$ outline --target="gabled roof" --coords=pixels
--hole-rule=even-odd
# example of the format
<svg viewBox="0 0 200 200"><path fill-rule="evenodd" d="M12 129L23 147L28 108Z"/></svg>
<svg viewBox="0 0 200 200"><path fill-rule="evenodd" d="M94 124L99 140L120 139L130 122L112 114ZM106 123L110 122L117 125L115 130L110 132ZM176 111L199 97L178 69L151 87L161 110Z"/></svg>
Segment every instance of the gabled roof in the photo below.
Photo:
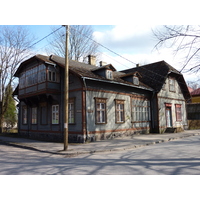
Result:
<svg viewBox="0 0 200 200"><path fill-rule="evenodd" d="M140 80L145 84L149 86L155 90L155 92L159 92L162 88L163 84L165 83L166 79L168 76L170 74L177 78L177 80L180 86L182 91L185 98L188 99L190 98L190 94L182 74L170 65L164 61L160 61L158 62L157 62L141 66L125 70L124 70L120 72L128 73L132 73L137 71L142 76Z"/></svg>

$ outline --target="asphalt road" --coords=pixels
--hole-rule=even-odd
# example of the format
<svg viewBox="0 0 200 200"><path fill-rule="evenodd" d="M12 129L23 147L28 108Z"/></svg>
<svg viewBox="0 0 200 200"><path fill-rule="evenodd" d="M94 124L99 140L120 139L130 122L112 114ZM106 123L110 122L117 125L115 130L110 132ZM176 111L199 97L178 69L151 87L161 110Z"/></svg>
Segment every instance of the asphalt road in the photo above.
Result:
<svg viewBox="0 0 200 200"><path fill-rule="evenodd" d="M193 136L188 138L152 145L130 150L104 153L88 154L81 155L74 157L67 157L63 155L54 155L49 153L45 153L19 148L3 145L0 146L0 175L28 175L34 174L41 175L52 174L60 175L64 174L69 175L119 175L123 174L128 175L177 175L181 174L184 175L200 175L200 136Z"/></svg>

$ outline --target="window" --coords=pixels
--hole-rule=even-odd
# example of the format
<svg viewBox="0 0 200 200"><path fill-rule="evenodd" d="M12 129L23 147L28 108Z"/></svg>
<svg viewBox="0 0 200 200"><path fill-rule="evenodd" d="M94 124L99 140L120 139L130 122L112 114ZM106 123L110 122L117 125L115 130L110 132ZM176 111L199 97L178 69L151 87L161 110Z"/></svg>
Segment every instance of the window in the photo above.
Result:
<svg viewBox="0 0 200 200"><path fill-rule="evenodd" d="M52 71L49 70L48 75L48 80L53 82L57 82L57 76L56 72Z"/></svg>
<svg viewBox="0 0 200 200"><path fill-rule="evenodd" d="M47 124L47 115L48 117L47 112L47 106L45 101L44 103L40 103L40 123L43 124Z"/></svg>
<svg viewBox="0 0 200 200"><path fill-rule="evenodd" d="M133 76L133 84L135 85L139 85L139 78L137 76Z"/></svg>
<svg viewBox="0 0 200 200"><path fill-rule="evenodd" d="M70 124L74 124L75 122L75 98L71 98L73 99L69 99L68 108L68 123Z"/></svg>
<svg viewBox="0 0 200 200"><path fill-rule="evenodd" d="M19 83L19 87L20 89L34 85L38 83L45 82L46 80L46 66L43 64L42 64L38 66L27 70L23 72L20 74Z"/></svg>
<svg viewBox="0 0 200 200"><path fill-rule="evenodd" d="M32 110L32 118L30 119L32 119L31 123L33 124L37 124L37 107L33 107Z"/></svg>
<svg viewBox="0 0 200 200"><path fill-rule="evenodd" d="M176 121L182 121L182 117L181 104L175 104L176 116Z"/></svg>
<svg viewBox="0 0 200 200"><path fill-rule="evenodd" d="M52 124L59 124L59 105L52 105Z"/></svg>
<svg viewBox="0 0 200 200"><path fill-rule="evenodd" d="M132 121L135 122L143 122L150 121L150 104L149 100L147 100L140 98L133 98L132 101Z"/></svg>
<svg viewBox="0 0 200 200"><path fill-rule="evenodd" d="M175 92L175 79L171 78L169 78L169 89L171 92Z"/></svg>
<svg viewBox="0 0 200 200"><path fill-rule="evenodd" d="M116 112L116 123L124 123L125 122L124 109L124 100L115 100Z"/></svg>
<svg viewBox="0 0 200 200"><path fill-rule="evenodd" d="M96 104L96 113L95 111L96 115L96 123L99 124L105 124L106 122L106 100L105 98L101 99L103 98L95 98Z"/></svg>
<svg viewBox="0 0 200 200"><path fill-rule="evenodd" d="M106 70L107 72L106 71L107 75L107 79L113 79L113 75L111 70Z"/></svg>
<svg viewBox="0 0 200 200"><path fill-rule="evenodd" d="M23 106L22 109L22 122L23 124L27 124L27 106Z"/></svg>
<svg viewBox="0 0 200 200"><path fill-rule="evenodd" d="M38 83L45 82L46 80L46 66L43 64L42 64L38 66Z"/></svg>

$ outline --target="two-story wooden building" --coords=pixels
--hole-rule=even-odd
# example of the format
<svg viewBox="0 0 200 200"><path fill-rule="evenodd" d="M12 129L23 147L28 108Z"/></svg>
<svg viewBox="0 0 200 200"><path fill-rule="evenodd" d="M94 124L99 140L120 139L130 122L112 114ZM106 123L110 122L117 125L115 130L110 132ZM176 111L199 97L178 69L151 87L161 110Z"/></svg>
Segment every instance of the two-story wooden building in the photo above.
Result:
<svg viewBox="0 0 200 200"><path fill-rule="evenodd" d="M69 118L68 122L69 126L69 141L74 142L80 142L91 141L110 138L138 133L163 132L169 127L177 128L182 130L187 123L186 119L185 102L188 97L188 91L183 76L173 68L163 61L146 66L134 68L119 72L110 64L105 64L101 63L100 67L97 67L93 56L89 56L89 63L87 64L69 60ZM54 141L63 141L64 118L63 120L64 92L64 78L65 62L64 58L52 55L50 56L37 55L21 63L15 74L19 79L19 85L14 94L18 96L19 102L19 121L18 125L19 133L33 138L37 138Z"/></svg>

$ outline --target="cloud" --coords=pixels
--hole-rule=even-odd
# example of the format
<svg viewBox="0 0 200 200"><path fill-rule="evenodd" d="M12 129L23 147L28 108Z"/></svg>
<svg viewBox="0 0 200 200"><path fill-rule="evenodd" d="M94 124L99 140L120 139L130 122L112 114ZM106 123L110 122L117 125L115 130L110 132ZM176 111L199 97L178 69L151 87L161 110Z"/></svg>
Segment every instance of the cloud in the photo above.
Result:
<svg viewBox="0 0 200 200"><path fill-rule="evenodd" d="M165 61L178 70L181 70L183 66L183 54L178 54L174 56L172 48L167 48L164 46L158 50L154 49L155 44L157 42L153 34L152 29L160 28L159 26L153 25L116 25L107 30L99 31L94 32L94 36L97 41L113 51L117 53L123 57L118 56L102 48L101 50L102 54L101 59L102 60L113 65L118 71L134 67L135 67L137 62L141 65L157 62L163 60ZM191 80L193 76L182 72L186 80ZM127 61L128 58L133 63ZM124 57L125 59L121 58Z"/></svg>
<svg viewBox="0 0 200 200"><path fill-rule="evenodd" d="M94 32L94 36L97 41L102 44L108 47L121 53L128 53L126 52L135 53L140 53L149 52L153 49L156 42L152 32L152 28L156 27L155 26L139 25L116 25L110 30L109 30L102 32L98 31Z"/></svg>

